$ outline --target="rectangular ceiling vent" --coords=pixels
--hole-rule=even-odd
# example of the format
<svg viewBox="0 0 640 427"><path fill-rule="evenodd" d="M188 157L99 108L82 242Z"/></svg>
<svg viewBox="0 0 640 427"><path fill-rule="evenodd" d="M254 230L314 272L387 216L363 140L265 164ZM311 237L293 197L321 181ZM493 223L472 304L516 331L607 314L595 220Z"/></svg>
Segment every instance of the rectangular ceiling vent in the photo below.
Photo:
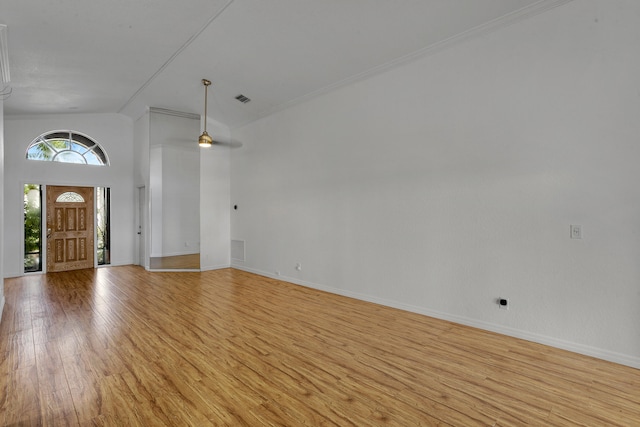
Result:
<svg viewBox="0 0 640 427"><path fill-rule="evenodd" d="M247 103L251 101L251 99L241 94L237 96L236 95L235 99L241 102L246 104Z"/></svg>

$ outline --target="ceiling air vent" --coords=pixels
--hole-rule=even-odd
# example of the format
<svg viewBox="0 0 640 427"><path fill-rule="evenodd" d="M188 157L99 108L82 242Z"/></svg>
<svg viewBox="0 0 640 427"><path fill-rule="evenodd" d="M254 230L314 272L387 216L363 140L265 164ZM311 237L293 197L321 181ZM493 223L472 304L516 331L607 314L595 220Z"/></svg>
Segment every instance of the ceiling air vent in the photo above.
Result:
<svg viewBox="0 0 640 427"><path fill-rule="evenodd" d="M236 95L235 99L241 102L246 104L247 103L251 101L250 98L247 97L241 94L237 96Z"/></svg>

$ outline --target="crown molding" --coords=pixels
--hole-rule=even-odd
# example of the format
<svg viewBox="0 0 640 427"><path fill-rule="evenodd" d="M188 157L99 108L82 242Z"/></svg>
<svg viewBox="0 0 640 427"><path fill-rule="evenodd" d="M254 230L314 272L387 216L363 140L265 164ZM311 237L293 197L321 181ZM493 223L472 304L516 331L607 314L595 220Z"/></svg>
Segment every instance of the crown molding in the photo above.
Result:
<svg viewBox="0 0 640 427"><path fill-rule="evenodd" d="M201 116L199 114L184 112L173 110L155 107L149 107L149 112L152 113L160 114L179 117L197 120L201 120Z"/></svg>
<svg viewBox="0 0 640 427"><path fill-rule="evenodd" d="M397 67L434 54L470 39L476 38L540 14L573 1L574 0L541 0L530 5L492 20L463 32L429 45L423 48L337 82L306 94L300 97L264 110L258 113L258 119L270 115L337 89L382 73ZM234 127L240 127L256 119L254 119Z"/></svg>
<svg viewBox="0 0 640 427"><path fill-rule="evenodd" d="M179 47L163 65L132 95L125 104L120 107L117 112L123 114L127 114L125 112L134 101L163 71L193 42L229 7L234 0L227 0L227 3L220 8L214 15L210 17L208 21L193 34L183 45Z"/></svg>

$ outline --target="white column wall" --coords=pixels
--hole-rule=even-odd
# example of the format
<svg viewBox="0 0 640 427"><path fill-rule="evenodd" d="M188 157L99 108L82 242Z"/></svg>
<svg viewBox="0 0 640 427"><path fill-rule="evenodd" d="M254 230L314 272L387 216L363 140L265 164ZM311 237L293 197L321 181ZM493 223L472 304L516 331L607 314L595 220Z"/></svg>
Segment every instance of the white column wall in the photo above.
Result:
<svg viewBox="0 0 640 427"><path fill-rule="evenodd" d="M200 262L201 270L209 270L230 267L230 261L230 166L230 149L228 144L224 144L205 149L199 149L200 157ZM137 178L138 186L146 185L148 196L150 191L149 176L150 148L149 139L151 125L148 112L136 121L135 125ZM208 130L214 140L228 143L230 139L230 132L227 126L209 118L208 123ZM147 244L153 254L153 249L147 236ZM197 134L194 138L194 145L197 141Z"/></svg>
<svg viewBox="0 0 640 427"><path fill-rule="evenodd" d="M209 270L230 267L230 149L228 145L214 145L210 148L200 149L200 198L201 270ZM227 126L208 118L208 130L215 141L230 142L230 132Z"/></svg>
<svg viewBox="0 0 640 427"><path fill-rule="evenodd" d="M133 133L133 138L134 162L133 166L134 174L134 183L137 193L134 204L135 214L135 222L136 231L141 233L136 242L135 251L137 255L135 258L136 263L148 269L149 267L149 257L151 252L150 231L150 181L150 115L148 111L134 122ZM140 224L141 230L136 229ZM138 190L142 187L144 187L143 191Z"/></svg>

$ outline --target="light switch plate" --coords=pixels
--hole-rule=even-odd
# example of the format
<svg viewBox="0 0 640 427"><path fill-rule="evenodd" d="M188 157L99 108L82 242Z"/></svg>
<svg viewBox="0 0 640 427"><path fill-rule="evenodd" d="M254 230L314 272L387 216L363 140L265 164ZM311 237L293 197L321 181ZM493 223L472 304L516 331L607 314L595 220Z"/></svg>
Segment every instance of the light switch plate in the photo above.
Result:
<svg viewBox="0 0 640 427"><path fill-rule="evenodd" d="M570 228L570 235L571 239L582 239L582 226L580 225L571 225Z"/></svg>

